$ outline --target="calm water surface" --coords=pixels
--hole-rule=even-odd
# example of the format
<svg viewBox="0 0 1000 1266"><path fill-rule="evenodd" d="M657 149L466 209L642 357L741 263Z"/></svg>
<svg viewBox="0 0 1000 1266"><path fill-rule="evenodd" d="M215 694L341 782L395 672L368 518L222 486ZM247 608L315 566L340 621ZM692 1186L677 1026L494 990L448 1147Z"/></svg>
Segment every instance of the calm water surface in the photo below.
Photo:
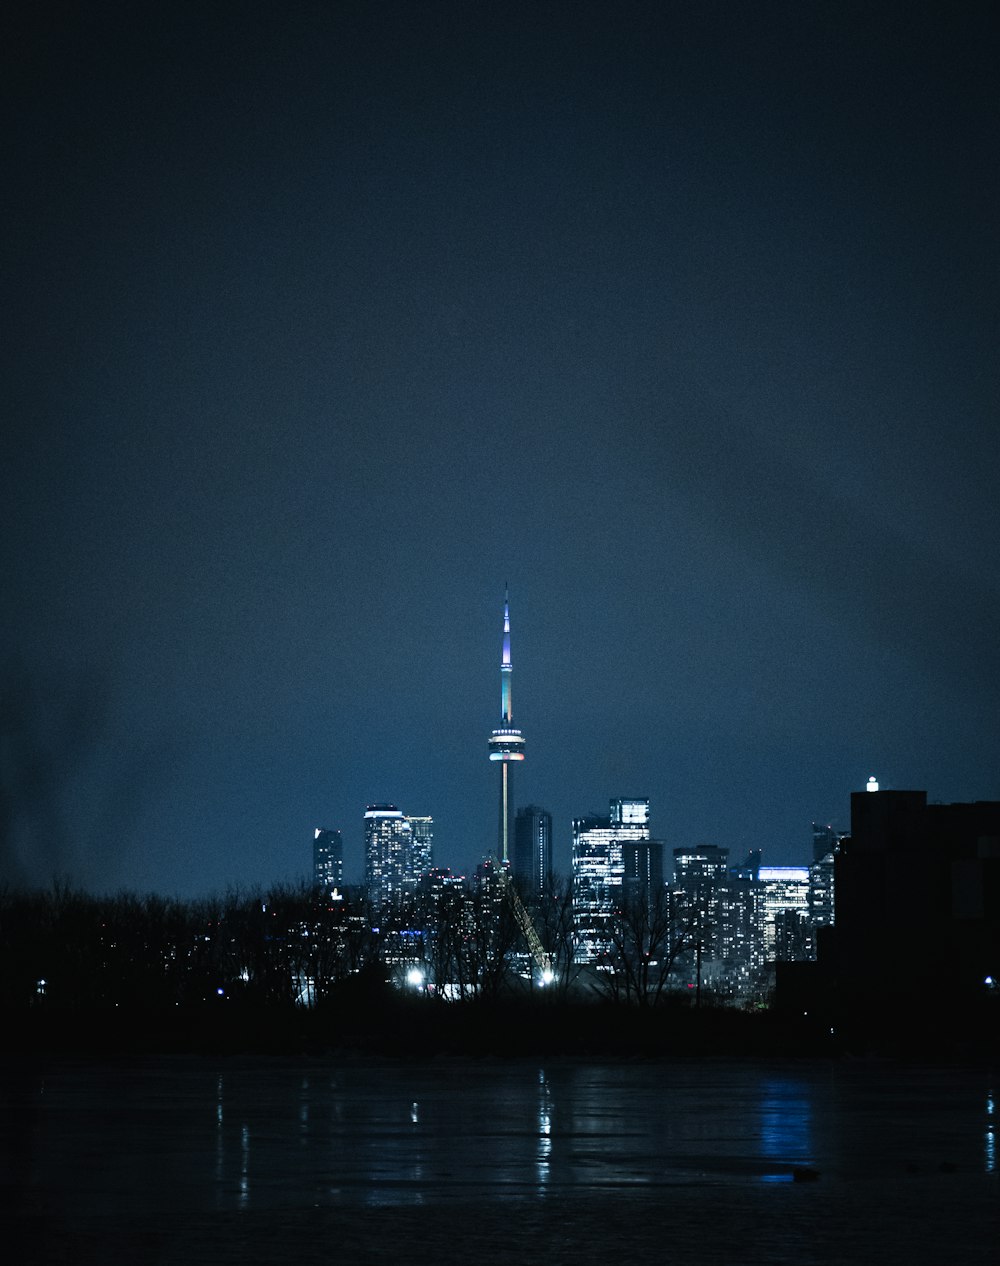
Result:
<svg viewBox="0 0 1000 1266"><path fill-rule="evenodd" d="M434 1061L419 1064L170 1059L108 1065L58 1064L43 1072L8 1069L8 1106L3 1122L4 1194L33 1260L225 1261L364 1260L432 1261L546 1259L551 1263L598 1260L626 1251L637 1261L998 1262L997 1082L989 1070L904 1068L882 1064L747 1063L719 1061L618 1064Z"/></svg>

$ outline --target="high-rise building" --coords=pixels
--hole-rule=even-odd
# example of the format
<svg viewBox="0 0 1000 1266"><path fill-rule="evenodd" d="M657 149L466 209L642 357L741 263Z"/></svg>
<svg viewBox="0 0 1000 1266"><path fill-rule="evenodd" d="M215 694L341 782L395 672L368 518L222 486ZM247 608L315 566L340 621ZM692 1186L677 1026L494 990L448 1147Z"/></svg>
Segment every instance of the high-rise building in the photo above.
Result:
<svg viewBox="0 0 1000 1266"><path fill-rule="evenodd" d="M704 844L673 849L674 870L670 896L671 915L675 942L682 946L681 963L688 971L700 973L701 982L718 988L724 981L729 988L740 988L749 976L749 961L752 955L752 908L747 900L750 882L735 879L729 865L729 849L715 845Z"/></svg>
<svg viewBox="0 0 1000 1266"><path fill-rule="evenodd" d="M636 826L645 827L648 833L649 815L649 801L647 797L640 799L617 799L610 802L609 814L612 825L629 827Z"/></svg>
<svg viewBox="0 0 1000 1266"><path fill-rule="evenodd" d="M327 891L341 887L343 883L343 845L341 831L334 829L316 828L314 834L313 857L313 875L315 884Z"/></svg>
<svg viewBox="0 0 1000 1266"><path fill-rule="evenodd" d="M580 963L594 962L611 951L613 945L612 924L616 909L623 903L625 874L625 844L649 840L649 804L648 800L612 800L608 818L590 817L573 820L572 880L572 901L576 942L575 959Z"/></svg>
<svg viewBox="0 0 1000 1266"><path fill-rule="evenodd" d="M843 835L832 826L812 822L813 846L813 861L810 867L810 879L808 899L811 922L816 927L832 926L835 921L835 900L834 877L835 860Z"/></svg>
<svg viewBox="0 0 1000 1266"><path fill-rule="evenodd" d="M410 822L396 806L391 804L375 804L367 807L364 818L365 832L365 879L369 900L376 905L400 903L405 895L413 890L415 883L413 860L413 832Z"/></svg>
<svg viewBox="0 0 1000 1266"><path fill-rule="evenodd" d="M442 893L455 892L464 892L466 887L465 877L460 875L454 875L450 868L432 868L421 876L418 887L420 891L434 902L438 901Z"/></svg>
<svg viewBox="0 0 1000 1266"><path fill-rule="evenodd" d="M522 883L529 898L534 898L542 895L551 872L552 817L550 813L534 804L518 810L515 817L514 832L513 873Z"/></svg>
<svg viewBox="0 0 1000 1266"><path fill-rule="evenodd" d="M761 905L764 957L767 962L809 961L815 958L815 933L809 908L810 871L808 867L783 866L763 867L758 872L762 900Z"/></svg>
<svg viewBox="0 0 1000 1266"><path fill-rule="evenodd" d="M498 837L497 847L499 861L505 865L509 859L509 848L512 838L514 800L513 795L512 762L524 761L524 741L521 731L513 726L511 698L512 673L509 604L509 593L505 591L502 643L501 672L501 714L499 726L492 731L489 741L489 760L500 765Z"/></svg>
<svg viewBox="0 0 1000 1266"><path fill-rule="evenodd" d="M675 848L673 852L674 860L674 885L690 888L699 888L723 885L727 879L729 867L729 849L714 845L703 844L694 846Z"/></svg>
<svg viewBox="0 0 1000 1266"><path fill-rule="evenodd" d="M407 815L412 831L412 879L415 884L433 868L433 818L429 816L421 816Z"/></svg>
<svg viewBox="0 0 1000 1266"><path fill-rule="evenodd" d="M626 901L637 901L644 898L647 902L654 902L663 891L663 841L649 839L623 840L623 896Z"/></svg>
<svg viewBox="0 0 1000 1266"><path fill-rule="evenodd" d="M835 922L835 853L829 853L823 858L814 862L809 868L808 904L811 921L815 927L832 926Z"/></svg>

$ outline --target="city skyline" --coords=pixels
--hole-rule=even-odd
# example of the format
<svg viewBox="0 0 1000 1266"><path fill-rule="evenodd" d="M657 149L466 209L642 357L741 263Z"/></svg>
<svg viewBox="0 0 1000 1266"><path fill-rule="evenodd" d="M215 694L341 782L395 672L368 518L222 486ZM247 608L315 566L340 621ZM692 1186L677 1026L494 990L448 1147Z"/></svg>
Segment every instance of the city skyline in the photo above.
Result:
<svg viewBox="0 0 1000 1266"><path fill-rule="evenodd" d="M781 865L809 860L811 821L847 828L850 798L869 778L951 803L1000 798L1000 535L996 515L997 427L996 12L980 5L674 6L627 0L620 6L401 4L165 8L153 24L134 6L59 11L21 5L4 50L7 334L0 344L8 417L0 466L1 683L11 812L0 843L0 881L193 894L302 878L316 826L342 830L347 879L360 879L364 805L389 802L434 818L435 864L468 874L497 841L497 783L483 741L496 724L497 598L509 580L516 632L517 714L531 753L517 768L516 802L552 813L552 867L568 874L572 823L623 795L650 797L653 835L668 849L710 843Z"/></svg>
<svg viewBox="0 0 1000 1266"><path fill-rule="evenodd" d="M617 861L608 861L604 842L599 846L601 875L609 866L616 876L612 883L620 885L628 869L622 854L622 841L632 835L663 850L663 841L650 841L650 799L610 798L610 816L605 818L593 813L571 820L572 846L568 867L560 873L551 863L552 816L538 805L517 806L507 761L524 761L524 741L521 731L513 726L510 596L508 583L504 592L501 644L501 700L499 728L493 730L489 742L489 760L500 765L497 849L484 848L471 864L454 870L457 875L473 876L478 866L492 857L511 866L533 892L542 892L545 872L573 879L574 888L578 885L577 866L580 841L593 833L617 845ZM390 885L393 892L405 872L411 885L430 869L433 817L416 817L392 804L368 804L364 814L364 837L359 865L364 874L344 869L342 830L335 831L340 851L340 871L346 883L363 886L384 901L383 860L373 862L371 826L373 819L391 818L416 839L420 823L426 836L419 860L410 843L400 844L396 861L389 865L390 872L400 872ZM810 821L811 853L803 839L801 856L821 860L816 855L821 838L829 853L839 833L833 825ZM678 848L674 852L721 851L719 844L703 840L697 845ZM868 790L878 790L878 781L872 773L867 779ZM536 837L518 838L522 825ZM662 874L662 860L654 868ZM628 809L632 816L621 817Z"/></svg>

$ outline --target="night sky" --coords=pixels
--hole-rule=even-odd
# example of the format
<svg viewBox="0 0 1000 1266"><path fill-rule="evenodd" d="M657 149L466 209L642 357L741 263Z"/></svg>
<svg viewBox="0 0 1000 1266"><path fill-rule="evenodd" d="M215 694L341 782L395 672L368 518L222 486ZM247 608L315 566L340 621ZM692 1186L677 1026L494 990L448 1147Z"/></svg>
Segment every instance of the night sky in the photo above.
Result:
<svg viewBox="0 0 1000 1266"><path fill-rule="evenodd" d="M436 818L436 861L465 872L496 842L496 784L485 743L499 716L500 624L505 581L512 597L514 715L528 742L516 797L554 813L557 868L568 869L572 817L606 809L609 796L649 796L653 833L670 847L708 841L779 864L808 860L813 818L848 827L849 797L869 776L943 800L1000 799L1000 533L997 510L998 124L996 7L971 3L378 3L25 5L4 38L2 531L5 873L14 880L195 894L306 875L315 825L344 830L349 879L361 879L363 807L378 800Z"/></svg>

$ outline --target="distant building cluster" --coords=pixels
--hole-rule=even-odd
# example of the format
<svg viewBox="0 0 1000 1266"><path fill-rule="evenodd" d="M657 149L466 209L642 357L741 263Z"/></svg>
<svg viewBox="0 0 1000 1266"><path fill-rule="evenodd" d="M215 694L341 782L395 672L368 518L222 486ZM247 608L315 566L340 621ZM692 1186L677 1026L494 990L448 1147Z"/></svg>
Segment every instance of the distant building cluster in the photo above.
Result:
<svg viewBox="0 0 1000 1266"><path fill-rule="evenodd" d="M372 804L365 810L365 899L381 923L401 928L407 935L386 941L386 958L394 965L423 962L442 935L441 922L445 917L471 930L483 913L502 921L507 880L538 930L560 928L564 943L542 946L552 962L560 956L565 970L593 975L611 970L629 948L627 920L641 916L647 941L671 987L707 989L716 997L751 998L767 993L776 962L806 962L815 960L818 929L834 925L834 864L844 836L827 826L813 824L813 862L809 865L763 867L759 850L732 865L728 849L710 844L671 849L672 864L665 874L663 841L651 838L649 799L612 799L607 817L586 816L573 821L572 866L569 883L551 873L552 817L536 804L515 811L513 864L488 856L469 879L433 865L433 818L407 815L393 804ZM340 831L316 830L314 850L315 883L331 894L343 887L343 845ZM526 947L512 943L506 948L513 968L530 977L533 963Z"/></svg>

